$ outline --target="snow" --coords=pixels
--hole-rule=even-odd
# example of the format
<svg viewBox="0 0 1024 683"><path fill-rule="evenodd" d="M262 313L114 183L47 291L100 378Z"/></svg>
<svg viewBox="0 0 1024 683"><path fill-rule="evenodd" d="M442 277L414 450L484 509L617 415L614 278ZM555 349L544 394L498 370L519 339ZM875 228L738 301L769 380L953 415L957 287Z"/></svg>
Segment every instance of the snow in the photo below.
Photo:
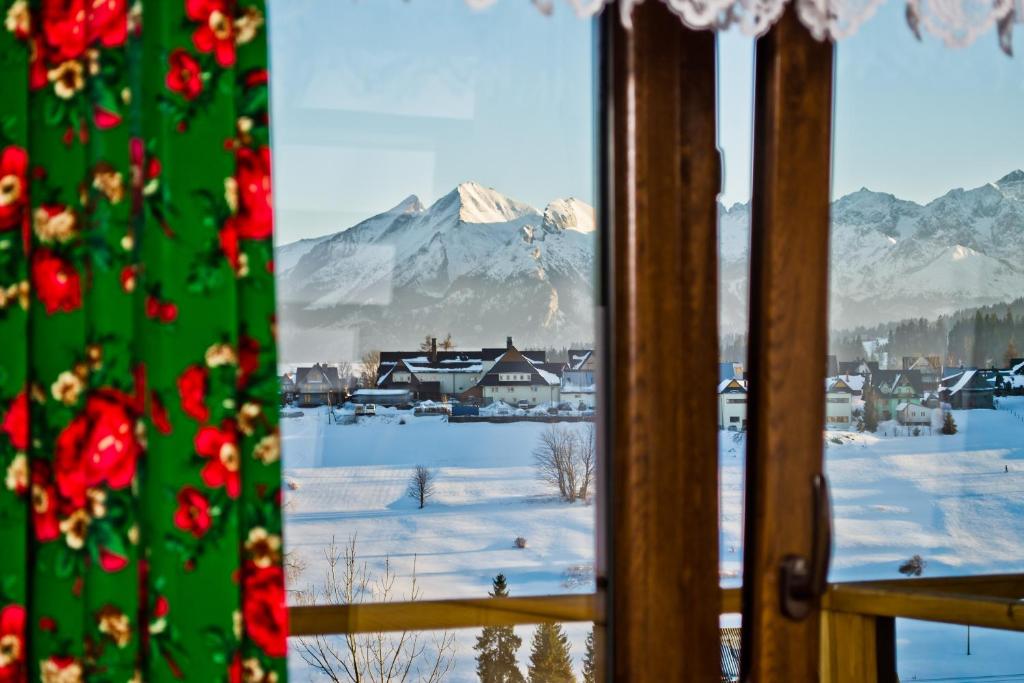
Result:
<svg viewBox="0 0 1024 683"><path fill-rule="evenodd" d="M285 477L292 485L285 491L287 548L310 562L298 584L318 583L323 572L322 548L333 537L342 542L356 534L360 555L377 572L388 556L403 582L408 579L414 558L424 598L477 597L487 594L493 574L504 572L515 595L588 591L591 585L572 578L595 559L595 506L561 503L535 478L532 451L547 423L446 423L441 416L413 417L410 412L382 407L376 417L359 418L351 425L328 424L323 410L306 410L303 416L282 421ZM834 503L835 545L831 580L838 581L899 578L898 564L917 553L927 561L925 576L957 575L1024 571L1024 421L1024 397L1002 397L997 410L952 411L960 432L955 435L894 436L896 423L884 422L876 434L829 430L822 439ZM1020 650L1020 638L1009 633L972 629L972 657L963 656L964 628L900 620L898 665L901 680L1008 674L1018 665L1004 653ZM720 434L721 573L723 585L738 585L741 580L745 433ZM404 494L410 471L420 463L437 471L437 498L421 511ZM458 632L459 652L452 682L474 681L473 642L477 629ZM568 627L577 669L587 624ZM526 414L505 403L484 407L482 414ZM519 663L525 662L531 627L516 630L525 640ZM298 658L293 658L294 680L309 680ZM514 537L527 537L527 549L515 549Z"/></svg>
<svg viewBox="0 0 1024 683"><path fill-rule="evenodd" d="M976 371L974 370L964 370L961 374L957 382L948 390L951 395L960 391L974 376Z"/></svg>
<svg viewBox="0 0 1024 683"><path fill-rule="evenodd" d="M878 433L830 432L825 440L826 467L834 503L834 550L830 581L844 581L899 578L897 565L917 553L927 561L925 576L1024 572L1024 501L1019 493L1024 489L1024 397L1000 397L998 410L952 411L959 433L892 437L894 423L881 423ZM1024 641L1012 632L971 629L972 657L965 657L965 627L899 620L897 666L901 680L932 680L959 675L970 681L1020 672L1019 659L1004 656L1019 651ZM738 585L742 558L742 503L744 435L722 433L720 455L722 521L721 564L724 585Z"/></svg>
<svg viewBox="0 0 1024 683"><path fill-rule="evenodd" d="M404 395L410 392L406 389L359 389L352 393L352 396L356 397L367 396L365 397L384 396L393 396Z"/></svg>
<svg viewBox="0 0 1024 683"><path fill-rule="evenodd" d="M414 560L423 599L485 596L496 573L506 574L513 595L528 595L592 591L592 582L577 579L593 566L595 548L595 506L559 502L535 475L532 452L546 424L522 422L506 424L477 423L451 424L438 417L413 417L409 411L389 410L375 417L361 418L353 425L328 424L324 411L306 411L302 417L282 421L284 477L295 486L285 491L286 547L309 563L298 583L300 587L319 584L324 571L323 548L334 538L342 544L355 535L360 558L378 573L387 557L400 578L400 590L407 591ZM405 493L411 471L421 463L437 472L437 496L421 511ZM478 629L458 631L457 667L449 682L476 681L473 645ZM588 624L568 625L575 665L579 671ZM289 663L296 681L311 679L295 653ZM518 660L525 666L532 626L516 630L525 641ZM513 545L517 535L527 538L527 548L519 549ZM566 423L567 428L582 429L581 423Z"/></svg>

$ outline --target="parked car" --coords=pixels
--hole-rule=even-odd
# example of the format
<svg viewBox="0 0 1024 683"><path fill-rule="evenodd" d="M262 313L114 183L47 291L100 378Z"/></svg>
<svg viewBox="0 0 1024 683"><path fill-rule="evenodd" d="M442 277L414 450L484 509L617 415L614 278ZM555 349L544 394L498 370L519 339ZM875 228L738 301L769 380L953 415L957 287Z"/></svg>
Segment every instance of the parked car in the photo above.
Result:
<svg viewBox="0 0 1024 683"><path fill-rule="evenodd" d="M517 403L517 408L521 410L527 410L531 408L531 404L527 400L523 399Z"/></svg>
<svg viewBox="0 0 1024 683"><path fill-rule="evenodd" d="M355 413L358 417L358 415L376 415L375 404L356 404L355 409Z"/></svg>

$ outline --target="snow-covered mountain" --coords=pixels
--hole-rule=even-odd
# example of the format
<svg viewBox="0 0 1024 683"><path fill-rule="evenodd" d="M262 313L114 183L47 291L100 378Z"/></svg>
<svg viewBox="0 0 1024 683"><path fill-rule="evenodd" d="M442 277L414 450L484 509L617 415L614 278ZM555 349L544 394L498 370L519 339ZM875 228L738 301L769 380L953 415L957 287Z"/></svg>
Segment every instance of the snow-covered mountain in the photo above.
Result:
<svg viewBox="0 0 1024 683"><path fill-rule="evenodd" d="M838 329L915 317L934 317L957 309L1010 301L1024 295L1024 171L1016 170L995 182L969 190L955 189L924 205L865 188L836 200L832 206L831 257L831 324ZM741 203L721 211L721 235L722 323L724 331L738 331L745 320L749 247L749 205Z"/></svg>
<svg viewBox="0 0 1024 683"><path fill-rule="evenodd" d="M391 209L338 233L279 246L276 251L283 354L292 359L357 357L365 349L415 348L426 334L444 335L450 332L460 347L498 346L510 334L521 344L561 345L593 339L594 210L576 198L554 200L542 211L473 182L465 182L427 208L413 195Z"/></svg>

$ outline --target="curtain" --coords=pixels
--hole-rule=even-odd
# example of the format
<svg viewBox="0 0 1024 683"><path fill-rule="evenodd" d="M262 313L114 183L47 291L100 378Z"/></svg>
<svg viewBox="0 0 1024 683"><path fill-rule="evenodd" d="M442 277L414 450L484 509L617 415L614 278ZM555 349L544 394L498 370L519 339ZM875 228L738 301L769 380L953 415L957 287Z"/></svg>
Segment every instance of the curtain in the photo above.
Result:
<svg viewBox="0 0 1024 683"><path fill-rule="evenodd" d="M0 681L285 681L286 617L282 557L272 243L266 34L263 0L1 0L5 14L0 40L0 467Z"/></svg>

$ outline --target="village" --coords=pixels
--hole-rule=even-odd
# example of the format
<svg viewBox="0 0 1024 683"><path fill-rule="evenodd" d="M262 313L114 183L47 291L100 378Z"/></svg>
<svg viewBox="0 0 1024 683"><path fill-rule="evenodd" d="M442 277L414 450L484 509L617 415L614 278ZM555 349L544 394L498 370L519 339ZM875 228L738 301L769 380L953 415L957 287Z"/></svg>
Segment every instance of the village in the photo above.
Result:
<svg viewBox="0 0 1024 683"><path fill-rule="evenodd" d="M1024 394L1024 358L1013 358L1006 369L951 368L943 367L939 356L904 356L899 368L883 368L878 360L839 361L833 354L827 357L824 389L826 400L825 429L832 430L876 431L881 423L889 423L894 434L919 435L941 428L952 410L994 409L1000 396ZM719 371L718 399L719 405L719 429L729 431L745 431L747 424L747 396L749 388L741 362L722 362Z"/></svg>
<svg viewBox="0 0 1024 683"><path fill-rule="evenodd" d="M377 370L364 368L362 382L354 376L342 377L337 366L321 363L297 368L294 374L284 373L281 377L281 402L301 407L325 406L349 408L359 414L375 413L378 406L417 410L417 414L447 414L453 417L470 417L494 415L592 415L596 406L595 358L593 349L568 349L566 361L548 361L545 350L518 350L511 337L507 337L505 346L471 351L439 349L437 338L429 338L422 349L410 351L385 351L371 355Z"/></svg>

